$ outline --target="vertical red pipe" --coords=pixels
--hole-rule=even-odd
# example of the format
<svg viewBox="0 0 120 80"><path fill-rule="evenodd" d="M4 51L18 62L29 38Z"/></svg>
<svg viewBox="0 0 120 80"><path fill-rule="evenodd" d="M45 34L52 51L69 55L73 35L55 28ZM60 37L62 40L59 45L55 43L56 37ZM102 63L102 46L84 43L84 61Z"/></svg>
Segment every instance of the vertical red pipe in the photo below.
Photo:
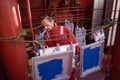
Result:
<svg viewBox="0 0 120 80"><path fill-rule="evenodd" d="M112 52L112 44L113 36L112 38L113 34L113 33L115 23L115 19L117 7L118 0L113 0L113 2L116 1L115 3L114 14L113 19L113 23L114 25L112 25L112 29L110 37L110 45L109 49L108 54L107 67L107 72L109 72L105 75L108 75L108 79L109 77L108 73L109 75L110 73L110 67L114 64L111 64L111 57L110 59Z"/></svg>
<svg viewBox="0 0 120 80"><path fill-rule="evenodd" d="M114 46L112 49L112 57L111 64L114 66L110 68L110 79L115 80L120 80L120 74L119 76L120 72L120 24L118 24L117 28L117 32ZM120 16L119 19L120 21Z"/></svg>
<svg viewBox="0 0 120 80"><path fill-rule="evenodd" d="M30 1L28 0L26 0L27 7L28 17L29 22L30 26L29 24L32 36L32 40L34 40L34 34L33 29L32 18L30 5Z"/></svg>
<svg viewBox="0 0 120 80"><path fill-rule="evenodd" d="M4 42L0 41L0 52L1 58L3 62L6 72L8 80L28 80L28 75L27 77L28 69L27 58L26 54L25 45L24 43L10 42ZM0 38L5 38L17 35L18 34L22 31L22 28L20 15L19 6L17 2L17 0L0 0ZM24 40L23 37L20 37L19 40Z"/></svg>
<svg viewBox="0 0 120 80"><path fill-rule="evenodd" d="M112 49L112 58L111 63L113 66L112 68L111 66L110 73L110 79L113 80L120 80L120 74L119 76L120 72L120 24L117 25L117 30L116 34L115 43ZM119 13L119 18L118 23L120 23L120 15ZM116 4L118 1L119 0L116 0Z"/></svg>

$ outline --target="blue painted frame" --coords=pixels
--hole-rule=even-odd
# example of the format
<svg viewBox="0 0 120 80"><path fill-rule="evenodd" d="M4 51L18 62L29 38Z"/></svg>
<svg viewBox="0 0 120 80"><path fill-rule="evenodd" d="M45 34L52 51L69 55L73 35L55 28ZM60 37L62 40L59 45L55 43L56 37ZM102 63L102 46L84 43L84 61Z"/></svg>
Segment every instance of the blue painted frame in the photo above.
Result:
<svg viewBox="0 0 120 80"><path fill-rule="evenodd" d="M69 52L60 53L53 55L42 56L34 57L32 59L32 72L33 80L55 80L68 79L70 77L72 69L72 61L73 51L67 51Z"/></svg>
<svg viewBox="0 0 120 80"><path fill-rule="evenodd" d="M87 75L96 71L99 71L101 69L102 65L102 56L104 48L104 41L105 40L93 43L87 45L82 47L81 50L81 58L80 56L81 61L80 59L81 63L80 61L81 67L80 65L81 70L80 77L85 77Z"/></svg>

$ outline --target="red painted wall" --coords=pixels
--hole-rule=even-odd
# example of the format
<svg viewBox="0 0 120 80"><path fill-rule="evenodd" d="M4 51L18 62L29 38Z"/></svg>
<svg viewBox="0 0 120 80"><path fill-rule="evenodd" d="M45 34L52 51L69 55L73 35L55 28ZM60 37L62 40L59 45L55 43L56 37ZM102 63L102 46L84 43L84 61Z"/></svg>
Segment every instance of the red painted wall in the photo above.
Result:
<svg viewBox="0 0 120 80"><path fill-rule="evenodd" d="M67 18L71 20L74 16L74 18L77 17L79 18L77 19L92 18L92 12L91 8L92 10L91 6L93 5L93 0L34 0L35 1L31 0L30 0L31 8L32 18L33 26L35 26L39 24L40 24L40 17L44 14L54 14L56 21L61 24L62 23L64 23L65 18ZM18 0L20 7L22 19L22 23L24 27L27 26L29 27L28 20L27 12L26 3L24 0ZM76 2L74 1L78 1ZM78 2L78 4L76 3Z"/></svg>
<svg viewBox="0 0 120 80"><path fill-rule="evenodd" d="M93 4L94 0L78 0L78 2L82 5L86 5Z"/></svg>

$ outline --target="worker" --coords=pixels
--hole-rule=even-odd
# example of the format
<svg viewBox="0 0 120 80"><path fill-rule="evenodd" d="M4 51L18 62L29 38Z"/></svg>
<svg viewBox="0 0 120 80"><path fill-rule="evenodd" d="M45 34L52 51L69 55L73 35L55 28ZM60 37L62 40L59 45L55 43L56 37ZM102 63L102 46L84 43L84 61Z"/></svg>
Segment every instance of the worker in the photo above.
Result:
<svg viewBox="0 0 120 80"><path fill-rule="evenodd" d="M47 47L52 47L57 45L58 43L59 45L72 44L70 43L76 44L75 49L75 53L77 57L76 62L79 62L80 58L79 60L80 50L80 48L75 37L69 29L65 26L61 26L56 24L54 19L50 16L46 15L45 15L41 17L41 23L44 27L45 30L47 30L45 34L44 35L44 40L48 40L45 42L45 45L49 46ZM71 78L70 80L74 80L76 79L72 79L74 78L72 77ZM74 74L71 75L73 76Z"/></svg>

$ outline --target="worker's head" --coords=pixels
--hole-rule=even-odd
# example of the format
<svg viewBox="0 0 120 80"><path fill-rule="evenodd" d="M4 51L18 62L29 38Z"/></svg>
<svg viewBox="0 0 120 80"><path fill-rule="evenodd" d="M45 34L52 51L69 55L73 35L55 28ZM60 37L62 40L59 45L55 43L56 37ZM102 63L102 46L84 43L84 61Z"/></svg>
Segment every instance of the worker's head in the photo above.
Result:
<svg viewBox="0 0 120 80"><path fill-rule="evenodd" d="M51 16L45 15L41 17L41 23L44 27L44 28L48 30L48 31L53 29L55 25L55 21L54 20Z"/></svg>

